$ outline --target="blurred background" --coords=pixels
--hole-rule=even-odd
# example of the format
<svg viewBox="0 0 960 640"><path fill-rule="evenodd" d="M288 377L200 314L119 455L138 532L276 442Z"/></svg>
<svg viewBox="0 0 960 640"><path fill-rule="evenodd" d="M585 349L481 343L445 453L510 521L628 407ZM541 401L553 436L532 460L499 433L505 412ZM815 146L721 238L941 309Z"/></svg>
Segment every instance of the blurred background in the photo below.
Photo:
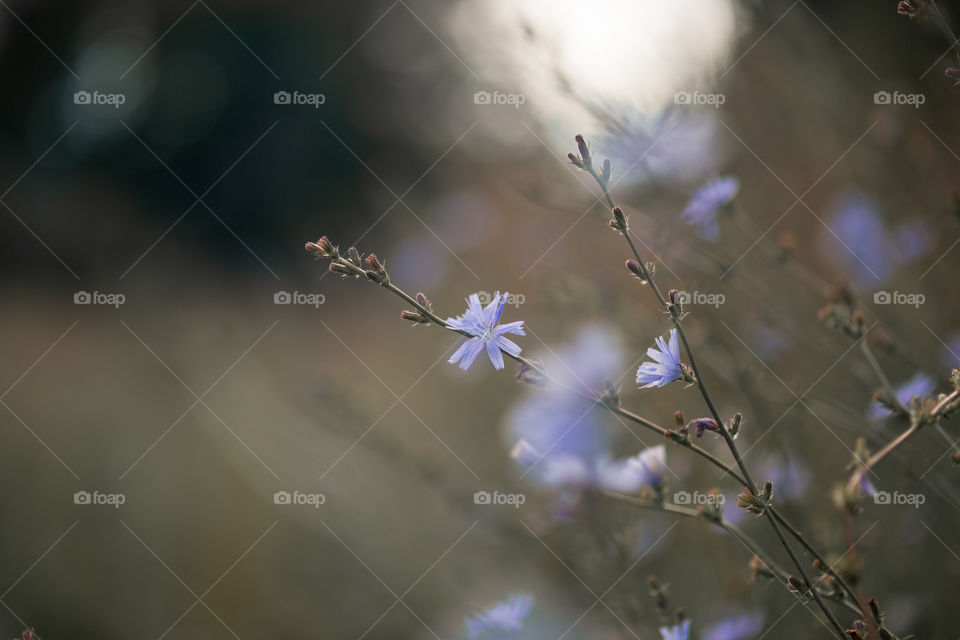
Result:
<svg viewBox="0 0 960 640"><path fill-rule="evenodd" d="M877 489L923 496L923 505L870 503L850 518L831 499L860 436L875 450L905 427L870 404L879 382L861 349L818 319L818 311L844 291L858 299L891 383L942 392L960 351L958 304L960 132L951 45L960 26L948 6L923 2L915 19L897 13L897 2L602 1L468 0L453 2L62 2L1 0L0 205L2 282L0 499L7 524L0 554L0 631L10 638L31 626L44 638L466 637L465 618L517 592L535 598L524 638L655 638L660 621L645 586L652 573L671 585L672 601L692 618L694 638L827 637L814 615L776 584L750 581L747 549L701 522L631 508L588 493L562 496L525 476L509 455L519 433L537 426L538 390L480 360L467 372L445 363L459 338L399 321L402 302L369 283L329 277L302 249L320 236L382 257L399 287L428 294L441 317L460 314L470 292L511 291L503 321L526 320L523 350L597 386L605 375L621 382L624 405L669 428L678 409L691 418L706 414L694 389L636 390L635 367L668 324L649 291L625 272L626 244L605 226L609 214L590 178L566 162L581 132L597 157L613 159L613 191L664 286L691 293L687 329L721 414L745 413L742 449L757 478L776 480L780 507L830 557L861 573L858 589L878 598L897 634L940 638L956 626L951 607L960 579L957 472L950 460L958 429L922 432L875 471ZM721 490L740 525L786 563L767 526L735 513L736 482L670 447L666 492ZM720 212L716 238L680 214L705 180L735 177L737 198ZM591 413L592 437L617 458L660 443L651 433ZM475 503L478 490L524 495L522 507ZM706 436L702 444L727 460L722 443Z"/></svg>

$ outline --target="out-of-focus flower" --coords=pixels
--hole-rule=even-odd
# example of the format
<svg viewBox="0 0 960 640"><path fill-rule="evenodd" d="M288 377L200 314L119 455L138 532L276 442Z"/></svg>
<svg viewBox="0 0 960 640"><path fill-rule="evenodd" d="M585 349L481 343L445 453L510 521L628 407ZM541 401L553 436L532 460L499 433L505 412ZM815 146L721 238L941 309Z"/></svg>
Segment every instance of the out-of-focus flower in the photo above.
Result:
<svg viewBox="0 0 960 640"><path fill-rule="evenodd" d="M932 393L936 385L935 381L928 375L923 372L919 372L903 384L896 388L896 398L905 406L909 405L910 400L915 396L926 396ZM870 408L870 417L876 420L880 420L890 415L890 409L878 402L873 402Z"/></svg>
<svg viewBox="0 0 960 640"><path fill-rule="evenodd" d="M886 281L898 267L924 254L930 248L930 233L923 221L914 221L905 223L892 232L888 230L873 200L860 194L842 196L835 204L827 227L823 232L824 241L829 247L829 257L833 260L859 284L864 285ZM836 247L837 240L843 244Z"/></svg>
<svg viewBox="0 0 960 640"><path fill-rule="evenodd" d="M606 453L594 458L565 453L554 455L538 451L522 439L514 447L511 456L526 469L533 471L533 476L543 485L557 488L582 489L591 487L626 493L636 492L644 486L658 487L662 482L665 469L665 444L651 447L632 457L613 460Z"/></svg>
<svg viewBox="0 0 960 640"><path fill-rule="evenodd" d="M503 631L510 632L522 630L525 619L533 607L534 599L530 594L512 594L506 599L491 606L485 610L467 618L466 625L470 638L477 638L489 631L496 632Z"/></svg>
<svg viewBox="0 0 960 640"><path fill-rule="evenodd" d="M947 344L944 349L942 358L945 365L951 368L955 368L960 366L960 334L954 334Z"/></svg>
<svg viewBox="0 0 960 640"><path fill-rule="evenodd" d="M503 335L509 333L525 336L522 320L502 325L498 324L508 297L506 291L502 297L498 291L486 307L482 307L478 294L469 295L467 312L457 318L447 318L447 322L452 328L464 331L474 336L463 343L448 361L454 364L458 362L461 369L467 370L482 351L486 349L489 359L497 370L503 369L504 365L502 350L513 356L520 355L521 348Z"/></svg>
<svg viewBox="0 0 960 640"><path fill-rule="evenodd" d="M721 210L731 202L738 193L740 186L739 181L733 176L709 179L691 198L683 211L682 216L687 223L696 227L701 238L709 240L716 240L719 235L719 223L718 216Z"/></svg>
<svg viewBox="0 0 960 640"><path fill-rule="evenodd" d="M872 498L876 495L877 491L875 487L869 479L869 473L864 473L861 478L859 484L859 489L862 495Z"/></svg>
<svg viewBox="0 0 960 640"><path fill-rule="evenodd" d="M705 629L703 635L703 640L745 640L755 635L763 628L764 617L760 615L741 614L730 617Z"/></svg>
<svg viewBox="0 0 960 640"><path fill-rule="evenodd" d="M689 640L691 620L685 620L681 623L668 627L662 627L659 629L662 639L663 640Z"/></svg>
<svg viewBox="0 0 960 640"><path fill-rule="evenodd" d="M621 349L613 329L591 326L581 331L573 343L557 349L545 365L564 384L532 389L507 415L508 436L514 445L511 455L534 481L552 488L573 490L572 500L577 500L581 490L592 487L624 492L635 492L645 485L659 486L665 470L665 446L652 446L634 457L614 459L610 426L606 413L596 408L595 403L571 392L567 386L594 393L603 388L604 381L618 378L623 372Z"/></svg>
<svg viewBox="0 0 960 640"><path fill-rule="evenodd" d="M765 460L759 467L759 475L772 481L778 492L778 498L785 500L794 500L802 497L809 486L811 479L811 472L793 456L789 457L774 455Z"/></svg>
<svg viewBox="0 0 960 640"><path fill-rule="evenodd" d="M678 340L676 329L671 329L669 343L661 336L656 339L656 348L648 348L647 353L648 357L652 358L653 362L648 361L641 364L637 372L636 381L642 388L657 387L662 387L671 382L684 377L683 366L680 359Z"/></svg>

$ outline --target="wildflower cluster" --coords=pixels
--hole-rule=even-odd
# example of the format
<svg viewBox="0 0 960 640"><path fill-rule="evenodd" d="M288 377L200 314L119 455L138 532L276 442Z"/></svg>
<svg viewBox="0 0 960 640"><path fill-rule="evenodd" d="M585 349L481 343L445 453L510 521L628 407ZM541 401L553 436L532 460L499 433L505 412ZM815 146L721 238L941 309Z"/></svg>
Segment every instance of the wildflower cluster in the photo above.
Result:
<svg viewBox="0 0 960 640"><path fill-rule="evenodd" d="M628 272L652 293L670 328L646 329L653 343L633 377L639 389L662 388L675 381L696 389L708 415L688 421L676 410L672 430L624 407L625 395L614 381L622 370L620 334L610 327L586 327L573 341L551 353L564 367L545 359L529 359L508 335L525 336L525 322L520 320L500 324L509 294L497 292L484 307L479 293L469 294L463 315L442 318L424 293L408 294L393 283L384 262L374 254L363 256L352 246L345 255L325 237L305 246L316 258L330 260L330 270L343 277L364 278L394 293L413 309L403 309L401 319L420 325L436 325L466 338L448 361L466 371L484 352L496 371L506 368L505 357L518 363L517 381L534 387L505 416L512 457L525 477L558 496L553 515L570 519L586 496L700 520L735 537L751 554L747 564L754 583L760 577L812 603L828 622L836 637L895 639L874 599L867 617L862 596L852 588L858 576L852 562L833 564L774 505L774 480L781 500L797 499L810 475L779 456L761 470L770 481L756 483L735 442L746 425L743 412L723 420L701 375L684 328L687 313L677 289L664 293L656 281L656 264L644 260L633 238L629 218L613 199L609 186L613 170L609 159L597 164L584 137L577 135L577 151L567 155L571 164L594 178L610 211L609 227L623 237L632 256L625 262ZM829 325L859 344L882 383L867 414L874 419L906 419L908 430L873 454L862 440L857 444L849 482L835 491L836 504L848 514L857 513L862 498L877 492L868 477L873 467L925 425L935 425L960 409L960 369L952 372L953 391L934 395L934 381L923 373L894 388L873 356L873 348L893 350L888 335L873 332L851 290L840 286L819 315ZM715 488L703 494L706 504L687 504L667 498L667 444L682 448L712 465L740 484L737 507L768 522L790 565L789 571L780 565L775 554L751 538L733 522L738 516L722 509L722 494ZM741 191L739 181L733 175L710 180L692 197L680 215L706 241L719 236L721 217ZM469 637L521 630L533 614L534 600L530 594L515 594L466 619ZM604 412L660 435L665 442L616 456ZM662 640L690 640L691 622L682 612L667 612L667 586L651 578L650 591L661 617L659 629ZM716 634L756 628L763 620L746 614L725 620L712 628ZM732 463L701 447L699 441L708 432L724 445ZM918 13L924 2L901 2L903 13ZM858 616L850 626L841 623L837 614ZM820 573L811 577L810 566Z"/></svg>

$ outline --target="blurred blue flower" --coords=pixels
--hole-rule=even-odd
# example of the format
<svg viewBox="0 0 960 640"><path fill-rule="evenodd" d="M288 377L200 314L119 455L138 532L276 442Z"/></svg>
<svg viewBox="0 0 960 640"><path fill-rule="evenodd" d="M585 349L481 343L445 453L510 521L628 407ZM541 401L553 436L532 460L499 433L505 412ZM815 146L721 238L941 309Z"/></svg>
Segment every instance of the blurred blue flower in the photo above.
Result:
<svg viewBox="0 0 960 640"><path fill-rule="evenodd" d="M638 114L611 115L610 110L604 105L604 131L594 136L598 148L611 157L618 180L628 183L645 182L649 180L666 181L677 184L696 180L707 174L720 160L718 137L719 121L713 114L691 113L686 109L670 108L655 116L642 116Z"/></svg>
<svg viewBox="0 0 960 640"><path fill-rule="evenodd" d="M916 220L902 224L893 232L888 231L875 202L870 198L861 194L849 194L838 199L832 207L833 212L823 235L827 242L832 244L838 239L845 247L831 246L828 254L839 266L852 275L854 281L862 285L876 284L887 280L898 267L924 254L932 244L929 229L922 221Z"/></svg>
<svg viewBox="0 0 960 640"><path fill-rule="evenodd" d="M509 440L514 444L511 455L518 464L534 481L551 488L580 490L592 486L623 492L633 492L645 485L655 486L661 483L665 467L665 449L663 445L652 447L633 457L616 459L611 455L612 437L607 415L596 409L595 403L570 391L570 386L590 393L602 388L605 380L615 380L623 374L622 351L614 329L591 325L582 330L573 342L556 350L551 356L548 367L562 384L544 388L534 388L507 413L506 421Z"/></svg>
<svg viewBox="0 0 960 640"><path fill-rule="evenodd" d="M946 345L945 345L942 357L945 365L950 368L955 368L960 367L960 339L960 334L954 334Z"/></svg>
<svg viewBox="0 0 960 640"><path fill-rule="evenodd" d="M670 627L662 627L659 629L662 639L663 640L689 640L691 620L685 620L681 623Z"/></svg>
<svg viewBox="0 0 960 640"><path fill-rule="evenodd" d="M606 454L593 458L564 453L554 455L540 452L526 441L520 440L510 454L524 469L536 471L533 475L541 484L549 487L582 489L592 487L625 493L635 492L644 486L656 487L662 484L665 467L665 445L659 445L646 449L636 456L613 460Z"/></svg>
<svg viewBox="0 0 960 640"><path fill-rule="evenodd" d="M925 223L919 220L915 220L901 225L897 230L894 239L899 259L903 262L907 262L923 255L931 246L931 234Z"/></svg>
<svg viewBox="0 0 960 640"><path fill-rule="evenodd" d="M860 480L859 487L862 494L868 497L872 498L876 495L877 491L875 487L872 483L869 478L869 473L864 473Z"/></svg>
<svg viewBox="0 0 960 640"><path fill-rule="evenodd" d="M709 240L716 240L719 235L719 226L718 215L721 209L728 205L738 193L740 186L739 181L733 175L719 178L711 178L692 196L681 215L687 223L697 228L701 238Z"/></svg>
<svg viewBox="0 0 960 640"><path fill-rule="evenodd" d="M744 640L757 634L762 628L764 620L763 615L754 615L743 614L730 617L705 629L702 640Z"/></svg>
<svg viewBox="0 0 960 640"><path fill-rule="evenodd" d="M935 381L928 375L923 372L919 372L903 384L896 388L896 396L903 405L907 406L914 396L926 396L932 393L936 385ZM880 420L890 415L891 411L888 408L877 402L873 402L870 408L870 417L876 420Z"/></svg>
<svg viewBox="0 0 960 640"><path fill-rule="evenodd" d="M518 631L522 629L525 619L533 607L534 599L530 594L512 594L508 598L489 607L483 611L467 618L466 625L470 638L476 638L489 631Z"/></svg>
<svg viewBox="0 0 960 640"><path fill-rule="evenodd" d="M780 455L775 455L764 460L760 467L760 476L771 481L776 489L778 498L786 500L793 500L799 498L804 494L810 483L811 475L809 470L793 457L788 458Z"/></svg>
<svg viewBox="0 0 960 640"><path fill-rule="evenodd" d="M498 325L502 312L508 298L506 291L502 297L498 291L486 307L482 307L478 294L471 294L468 299L468 308L464 314L455 318L447 318L447 322L452 328L467 332L473 336L464 342L447 362L454 363L460 362L460 369L467 370L485 347L489 358L496 370L504 369L502 350L513 356L519 355L522 349L503 334L511 333L524 336L523 321L512 322L504 325Z"/></svg>
<svg viewBox="0 0 960 640"><path fill-rule="evenodd" d="M662 336L656 339L657 348L648 348L647 356L653 359L653 362L648 361L641 364L637 372L636 381L642 388L657 387L662 387L671 382L683 378L683 373L680 358L677 333L676 329L671 329L669 343L664 340Z"/></svg>
<svg viewBox="0 0 960 640"><path fill-rule="evenodd" d="M588 393L603 388L604 379L616 380L624 373L623 351L615 328L591 325L582 329L571 343L556 348L544 357L544 365L560 383L546 388L531 387L507 413L505 419L507 441L511 446L521 440L527 442L534 450L552 455L568 454L588 459L596 459L607 453L612 445L608 418L603 411L595 411L595 403L568 391L571 387Z"/></svg>

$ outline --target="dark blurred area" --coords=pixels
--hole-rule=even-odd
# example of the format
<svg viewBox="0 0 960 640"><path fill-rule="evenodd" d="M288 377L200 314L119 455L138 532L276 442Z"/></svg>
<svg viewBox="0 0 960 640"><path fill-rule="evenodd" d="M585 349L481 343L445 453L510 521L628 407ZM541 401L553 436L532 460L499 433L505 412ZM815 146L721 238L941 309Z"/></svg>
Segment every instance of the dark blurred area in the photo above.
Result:
<svg viewBox="0 0 960 640"><path fill-rule="evenodd" d="M922 507L868 505L856 516L841 515L831 500L860 436L875 451L903 428L896 418L871 419L871 396L880 383L859 348L817 318L841 288L859 299L868 326L884 330L893 345L879 359L896 387L922 372L943 392L960 349L957 89L946 75L959 23L946 5L923 21L897 15L897 2L704 2L731 24L688 71L670 57L702 36L663 47L665 93L697 88L726 96L720 109L647 103L644 57L612 59L595 78L579 78L563 48L541 45L576 3L516 3L544 21L513 19L511 3L106 2L1 2L0 11L0 261L3 271L0 506L8 524L0 558L0 632L11 638L30 626L43 638L465 637L463 618L517 591L535 593L536 638L653 638L659 625L645 579L660 575L699 630L740 611L763 621L752 637L826 638L812 611L776 585L749 583L748 551L699 522L631 510L590 494L570 518L557 519L550 491L519 477L504 417L536 391L482 362L465 373L445 362L460 340L434 327L409 327L398 318L403 303L370 283L330 277L302 248L320 236L382 256L399 286L428 293L441 318L460 314L469 293L509 290L523 297L503 318L527 321L524 355L551 357L588 327L601 326L622 349L624 404L666 426L678 408L694 418L703 410L693 389L635 390L635 362L668 327L651 294L623 271L627 247L605 225L609 214L586 179L564 160L577 132L587 133L598 156L615 155L616 192L666 287L724 295L722 305L692 305L687 328L722 414L745 413L745 458L766 474L788 477L782 508L813 542L861 572L859 588L881 600L898 635L934 639L955 626L952 596L960 586L957 471L950 461L956 425L921 435L878 468L877 488L925 495ZM722 218L718 243L699 238L678 214L703 180L719 174L738 178L737 214ZM734 502L738 487L683 451L667 448L673 488L718 486ZM647 146L701 118L710 126L711 143L676 161ZM617 456L661 443L607 419ZM602 22L574 24L578 46L601 53L614 43ZM518 510L477 505L475 491L522 491L528 501ZM659 22L690 34L682 11L639 3ZM484 104L475 94L497 90L526 96L520 106ZM635 556L611 554L608 538L625 530L636 538ZM923 294L923 305L885 305L878 293ZM918 107L876 101L883 91L924 96ZM740 525L780 554L769 529L746 518ZM286 504L277 494L323 495L320 505ZM626 27L635 10L611 1L596 12L623 12ZM83 496L121 496L122 504L86 504ZM728 452L708 436L702 444L723 458ZM515 42L547 52L538 59Z"/></svg>

